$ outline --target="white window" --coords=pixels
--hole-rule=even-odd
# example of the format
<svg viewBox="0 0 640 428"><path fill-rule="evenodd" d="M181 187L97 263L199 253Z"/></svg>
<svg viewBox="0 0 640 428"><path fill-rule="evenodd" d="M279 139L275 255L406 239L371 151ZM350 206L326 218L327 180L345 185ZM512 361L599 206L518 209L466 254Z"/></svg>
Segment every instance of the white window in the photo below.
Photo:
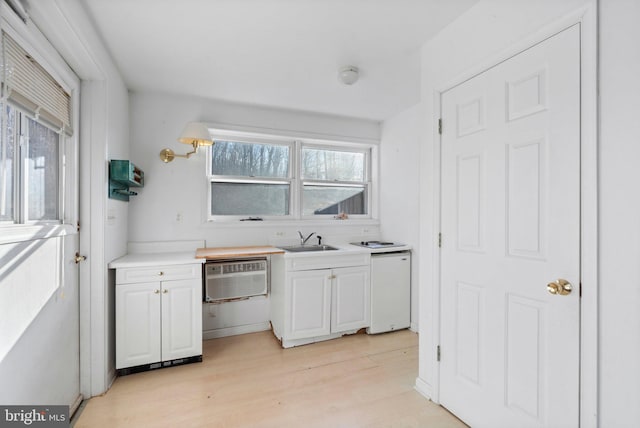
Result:
<svg viewBox="0 0 640 428"><path fill-rule="evenodd" d="M227 216L247 218L282 217L290 216L291 184L291 145L284 143L280 144L225 140L216 140L209 152L210 204L210 215L214 217Z"/></svg>
<svg viewBox="0 0 640 428"><path fill-rule="evenodd" d="M311 219L343 217L356 218L370 218L371 172L371 146L343 143L321 143L309 141L291 141L267 139L263 137L231 136L223 133L219 139L213 134L215 144L208 150L209 220L254 220Z"/></svg>
<svg viewBox="0 0 640 428"><path fill-rule="evenodd" d="M2 48L0 52L0 179L0 225L15 225L49 223L58 224L64 219L65 175L64 167L65 141L71 136L71 97L53 77L21 46L3 30L1 34Z"/></svg>
<svg viewBox="0 0 640 428"><path fill-rule="evenodd" d="M349 216L368 216L368 210L369 189L368 176L369 150L356 150L352 148L312 146L303 145L301 152L301 169L300 173L302 190L302 216L333 216L345 214Z"/></svg>
<svg viewBox="0 0 640 428"><path fill-rule="evenodd" d="M59 133L35 121L12 106L0 104L2 111L2 134L0 140L0 221L11 224L19 224L39 222L59 222L61 215L61 157L61 137Z"/></svg>

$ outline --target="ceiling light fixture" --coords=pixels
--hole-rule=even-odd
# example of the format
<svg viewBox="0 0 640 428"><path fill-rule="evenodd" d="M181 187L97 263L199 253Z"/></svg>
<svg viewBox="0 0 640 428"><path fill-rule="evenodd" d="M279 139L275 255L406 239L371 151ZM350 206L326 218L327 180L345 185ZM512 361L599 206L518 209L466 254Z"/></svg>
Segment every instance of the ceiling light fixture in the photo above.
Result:
<svg viewBox="0 0 640 428"><path fill-rule="evenodd" d="M341 68L338 75L340 81L346 85L352 85L358 80L359 76L359 71L357 67L353 66L346 66Z"/></svg>
<svg viewBox="0 0 640 428"><path fill-rule="evenodd" d="M188 159L191 155L197 152L198 147L205 146L210 146L214 144L207 128L203 123L197 122L189 122L186 126L178 140L179 142L192 145L193 151L183 154L176 154L172 149L163 149L160 153L160 159L166 163L171 162L174 158L179 157Z"/></svg>

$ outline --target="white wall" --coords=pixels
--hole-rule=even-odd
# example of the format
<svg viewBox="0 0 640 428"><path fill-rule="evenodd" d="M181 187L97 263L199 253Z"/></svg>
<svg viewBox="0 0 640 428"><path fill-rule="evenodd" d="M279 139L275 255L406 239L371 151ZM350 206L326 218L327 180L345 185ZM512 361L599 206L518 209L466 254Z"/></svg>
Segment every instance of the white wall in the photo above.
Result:
<svg viewBox="0 0 640 428"><path fill-rule="evenodd" d="M638 44L640 33L638 22L640 15L640 3L636 0L600 0L600 184L599 188L600 242L599 284L600 290L600 427L637 427L640 417L640 355L640 202L638 187L640 180L638 162L640 151L640 51Z"/></svg>
<svg viewBox="0 0 640 428"><path fill-rule="evenodd" d="M420 221L419 202L419 179L421 170L430 170L430 165L421 165L419 156L420 150L420 137L421 123L423 119L423 104L418 104L399 113L393 117L383 122L380 149L380 222L380 232L383 239L401 242L411 245L413 249L412 254L411 321L412 329L417 330L419 318L418 306L419 288L418 263L420 259L419 238Z"/></svg>
<svg viewBox="0 0 640 428"><path fill-rule="evenodd" d="M188 159L178 158L166 164L159 159L159 152L164 148L170 148L179 153L186 153L191 147L178 143L177 139L187 123L192 121L271 130L276 134L285 135L332 138L347 141L378 143L380 136L379 122L237 104L194 97L166 94L132 92L130 96L131 128L131 160L145 172L145 186L129 201L129 240L137 241L205 240L208 247L238 246L295 243L298 239L298 229L306 235L313 232L323 237L325 243L340 243L379 237L378 222L356 223L350 221L310 222L289 222L282 224L251 222L237 222L225 224L214 224L206 221L208 185L205 166L205 149ZM204 330L253 324L258 328L268 321L268 300L253 299L257 301L228 304L223 308L217 308L215 320L206 309L204 319Z"/></svg>
<svg viewBox="0 0 640 428"><path fill-rule="evenodd" d="M177 158L172 162L165 164L159 159L159 152L164 148L170 148L180 154L191 150L189 146L178 143L177 139L187 122L197 121L263 128L285 133L316 135L333 135L337 139L365 139L375 142L379 140L379 124L375 122L234 104L199 98L166 94L132 92L130 96L131 126L131 160L145 172L145 186L129 201L129 241L148 241L206 239L207 246L258 245L276 242L282 239L297 239L297 230L307 233L315 232L325 237L324 242L343 242L367 228L372 236L379 231L375 226L349 226L347 222L336 221L324 226L318 223L289 223L283 226L264 223L237 222L229 224L215 224L206 222L208 185L205 166L205 149L188 159Z"/></svg>
<svg viewBox="0 0 640 428"><path fill-rule="evenodd" d="M422 136L421 166L435 166L437 161L437 141L435 128L438 116L435 110L437 91L446 89L449 85L470 71L488 63L489 59L496 56L516 43L528 38L544 26L589 3L589 0L543 0L534 2L529 0L481 0L464 14L440 32L422 47L422 100L425 110L424 120L422 124ZM421 172L420 237L420 336L419 377L416 385L425 393L431 394L437 381L436 347L439 333L434 327L437 304L434 294L437 288L435 257L437 249L437 226L434 221L435 217L437 176L424 168Z"/></svg>
<svg viewBox="0 0 640 428"><path fill-rule="evenodd" d="M106 268L109 262L127 253L128 231L128 204L122 201L106 198L106 210L103 214L101 223L104 228L104 257L100 272L102 273L105 288L99 292L105 295L104 305L106 330L105 349L107 372L107 388L115 375L115 292L113 272L108 272ZM107 124L106 143L106 159L129 159L129 105L128 92L118 74L106 79L106 91L100 95L106 97ZM99 184L103 190L103 196L107 196L108 164L104 162L104 178Z"/></svg>

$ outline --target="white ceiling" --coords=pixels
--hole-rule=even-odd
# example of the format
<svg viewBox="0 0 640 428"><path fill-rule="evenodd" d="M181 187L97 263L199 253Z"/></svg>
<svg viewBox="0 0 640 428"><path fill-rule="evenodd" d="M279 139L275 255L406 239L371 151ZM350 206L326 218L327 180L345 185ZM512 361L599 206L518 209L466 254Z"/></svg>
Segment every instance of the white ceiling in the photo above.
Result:
<svg viewBox="0 0 640 428"><path fill-rule="evenodd" d="M158 91L199 96L229 101L379 120L386 119L418 102L420 95L420 46L478 0L82 0L121 72L128 87L135 91ZM360 68L360 80L350 87L337 80L338 68L352 64Z"/></svg>

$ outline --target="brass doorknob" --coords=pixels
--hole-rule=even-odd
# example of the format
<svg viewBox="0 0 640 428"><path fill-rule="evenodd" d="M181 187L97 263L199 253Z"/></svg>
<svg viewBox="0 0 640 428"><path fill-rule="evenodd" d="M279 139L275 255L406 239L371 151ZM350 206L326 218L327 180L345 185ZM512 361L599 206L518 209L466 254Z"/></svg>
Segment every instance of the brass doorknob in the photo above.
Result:
<svg viewBox="0 0 640 428"><path fill-rule="evenodd" d="M559 279L556 281L552 282L547 285L547 289L551 294L558 295L566 295L570 294L572 290L572 286L569 282L564 279Z"/></svg>

